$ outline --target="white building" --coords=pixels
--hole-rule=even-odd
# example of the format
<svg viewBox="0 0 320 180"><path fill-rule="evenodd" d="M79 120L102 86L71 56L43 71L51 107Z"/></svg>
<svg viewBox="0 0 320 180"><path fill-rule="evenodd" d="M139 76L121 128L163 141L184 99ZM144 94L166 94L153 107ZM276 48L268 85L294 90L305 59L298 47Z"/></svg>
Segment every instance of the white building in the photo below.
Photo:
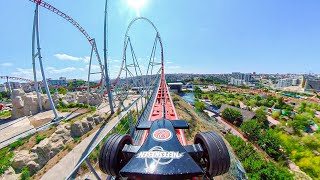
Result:
<svg viewBox="0 0 320 180"><path fill-rule="evenodd" d="M292 86L296 86L300 85L301 82L300 79L294 78L286 78L284 79L279 79L278 82L277 87L280 88Z"/></svg>
<svg viewBox="0 0 320 180"><path fill-rule="evenodd" d="M244 80L240 79L231 78L230 83L230 84L234 85L241 86L245 84L246 84Z"/></svg>
<svg viewBox="0 0 320 180"><path fill-rule="evenodd" d="M6 86L4 85L6 84L0 84L0 92L6 92L7 90Z"/></svg>

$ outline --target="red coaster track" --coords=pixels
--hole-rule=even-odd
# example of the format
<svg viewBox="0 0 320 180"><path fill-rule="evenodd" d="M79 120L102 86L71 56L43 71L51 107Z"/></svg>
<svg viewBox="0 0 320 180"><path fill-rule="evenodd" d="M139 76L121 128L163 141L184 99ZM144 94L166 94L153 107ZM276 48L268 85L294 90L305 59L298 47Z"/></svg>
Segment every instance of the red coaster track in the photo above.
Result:
<svg viewBox="0 0 320 180"><path fill-rule="evenodd" d="M162 68L161 79L159 87L157 91L157 95L156 96L148 119L149 121L153 121L164 118L164 119L173 120L177 120L179 119L174 106L168 87L166 83L164 72L164 66L162 62ZM182 145L187 145L185 138L185 136L183 130L179 129L177 131L176 129L178 139ZM143 135L140 142L141 146L148 136L149 130L146 130Z"/></svg>

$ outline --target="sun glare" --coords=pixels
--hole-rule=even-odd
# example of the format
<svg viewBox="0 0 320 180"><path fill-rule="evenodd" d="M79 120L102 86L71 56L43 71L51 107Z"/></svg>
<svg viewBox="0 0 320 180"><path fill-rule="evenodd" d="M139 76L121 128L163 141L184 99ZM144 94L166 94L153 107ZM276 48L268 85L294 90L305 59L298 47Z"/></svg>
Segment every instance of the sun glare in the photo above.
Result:
<svg viewBox="0 0 320 180"><path fill-rule="evenodd" d="M135 10L138 17L139 15L140 17L140 11L146 3L147 0L127 0L128 6Z"/></svg>

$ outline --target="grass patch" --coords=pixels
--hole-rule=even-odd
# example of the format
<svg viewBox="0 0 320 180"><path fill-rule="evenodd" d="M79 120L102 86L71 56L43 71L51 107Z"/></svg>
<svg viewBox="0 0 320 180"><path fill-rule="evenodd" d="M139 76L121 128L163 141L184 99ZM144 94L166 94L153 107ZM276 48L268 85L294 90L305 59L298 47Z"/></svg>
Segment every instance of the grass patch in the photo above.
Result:
<svg viewBox="0 0 320 180"><path fill-rule="evenodd" d="M3 119L7 119L11 117L11 112L9 111L1 111L0 114L0 120Z"/></svg>
<svg viewBox="0 0 320 180"><path fill-rule="evenodd" d="M73 148L69 145L65 145L64 148L64 150L71 151L72 149Z"/></svg>
<svg viewBox="0 0 320 180"><path fill-rule="evenodd" d="M64 112L69 112L68 108L84 108L88 109L92 111L96 111L96 107L81 103L77 103L65 104L61 101L59 101L57 107L58 110Z"/></svg>
<svg viewBox="0 0 320 180"><path fill-rule="evenodd" d="M13 158L14 154L10 149L6 147L6 148L1 149L0 152L0 175L2 175L11 165L11 159Z"/></svg>
<svg viewBox="0 0 320 180"><path fill-rule="evenodd" d="M76 143L81 142L81 137L77 137L73 138L73 141Z"/></svg>
<svg viewBox="0 0 320 180"><path fill-rule="evenodd" d="M24 142L22 139L20 139L18 140L13 143L9 145L10 150L13 150L22 145Z"/></svg>
<svg viewBox="0 0 320 180"><path fill-rule="evenodd" d="M31 175L30 177L31 174L28 168L26 167L24 167L21 172L21 174L20 179L23 180L30 180L30 179Z"/></svg>
<svg viewBox="0 0 320 180"><path fill-rule="evenodd" d="M49 136L45 135L38 135L40 134L36 135L36 144L38 144L43 140Z"/></svg>

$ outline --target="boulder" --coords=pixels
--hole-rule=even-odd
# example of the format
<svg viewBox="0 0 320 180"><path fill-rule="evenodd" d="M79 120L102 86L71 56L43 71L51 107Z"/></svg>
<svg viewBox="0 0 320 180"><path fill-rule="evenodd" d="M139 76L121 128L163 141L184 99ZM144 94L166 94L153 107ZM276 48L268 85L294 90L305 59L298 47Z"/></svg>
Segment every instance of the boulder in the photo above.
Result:
<svg viewBox="0 0 320 180"><path fill-rule="evenodd" d="M44 96L42 99L42 105L45 110L51 110L51 106L49 100L47 96Z"/></svg>
<svg viewBox="0 0 320 180"><path fill-rule="evenodd" d="M96 125L97 125L101 122L99 117L94 117L93 119Z"/></svg>
<svg viewBox="0 0 320 180"><path fill-rule="evenodd" d="M80 121L83 128L83 132L84 134L91 130L88 124L88 121L85 119L84 119Z"/></svg>
<svg viewBox="0 0 320 180"><path fill-rule="evenodd" d="M12 104L14 108L22 108L24 105L24 103L21 97L22 96L17 96L12 99Z"/></svg>
<svg viewBox="0 0 320 180"><path fill-rule="evenodd" d="M64 100L62 100L62 102L64 105L68 105L69 104L68 101Z"/></svg>
<svg viewBox="0 0 320 180"><path fill-rule="evenodd" d="M86 120L87 118L87 121L91 122L89 121L93 121L93 117L91 116L87 116Z"/></svg>
<svg viewBox="0 0 320 180"><path fill-rule="evenodd" d="M15 174L15 173L14 169L10 166L6 172L5 170L5 172L1 177L0 175L0 179L7 180L15 180L20 179L20 174Z"/></svg>
<svg viewBox="0 0 320 180"><path fill-rule="evenodd" d="M70 130L71 128L70 124L65 124L64 127L65 129Z"/></svg>
<svg viewBox="0 0 320 180"><path fill-rule="evenodd" d="M37 161L38 159L38 155L36 153L32 152L29 154L29 156L31 161Z"/></svg>
<svg viewBox="0 0 320 180"><path fill-rule="evenodd" d="M50 138L52 142L56 142L60 140L61 138L62 137L58 134L54 133L50 136Z"/></svg>
<svg viewBox="0 0 320 180"><path fill-rule="evenodd" d="M50 160L52 152L51 151L51 143L49 138L47 138L43 140L37 145L35 146L31 149L31 152L36 153L38 156L38 163L42 166L46 164L48 160Z"/></svg>
<svg viewBox="0 0 320 180"><path fill-rule="evenodd" d="M51 149L53 153L51 155L52 157L62 150L64 148L64 144L62 140L60 140L54 143L52 143L51 147L53 148Z"/></svg>
<svg viewBox="0 0 320 180"><path fill-rule="evenodd" d="M22 96L26 93L22 90L24 89L13 89L11 94L13 98L17 96Z"/></svg>
<svg viewBox="0 0 320 180"><path fill-rule="evenodd" d="M78 103L87 103L87 96L85 95L79 95L78 98Z"/></svg>
<svg viewBox="0 0 320 180"><path fill-rule="evenodd" d="M82 126L82 123L79 121L76 122L71 125L71 135L74 137L79 137L83 135L84 134Z"/></svg>
<svg viewBox="0 0 320 180"><path fill-rule="evenodd" d="M16 109L18 108L13 108L11 112L12 118L12 119L16 119L22 117L26 116L24 114L24 109L22 108Z"/></svg>
<svg viewBox="0 0 320 180"><path fill-rule="evenodd" d="M29 152L28 150L21 150L23 151L19 151L18 154L17 152L14 158L12 163L12 167L16 168L17 169L21 169L25 166L26 166L29 161L30 161Z"/></svg>
<svg viewBox="0 0 320 180"><path fill-rule="evenodd" d="M24 104L24 114L27 115L33 115L39 112L39 105L37 101L37 97L32 95L29 95L25 97Z"/></svg>
<svg viewBox="0 0 320 180"><path fill-rule="evenodd" d="M55 132L57 134L65 134L66 132L65 133L66 130L62 127L58 128Z"/></svg>
<svg viewBox="0 0 320 180"><path fill-rule="evenodd" d="M40 165L38 164L34 161L29 161L27 164L27 166L29 170L31 173L32 174L36 173L40 168Z"/></svg>

